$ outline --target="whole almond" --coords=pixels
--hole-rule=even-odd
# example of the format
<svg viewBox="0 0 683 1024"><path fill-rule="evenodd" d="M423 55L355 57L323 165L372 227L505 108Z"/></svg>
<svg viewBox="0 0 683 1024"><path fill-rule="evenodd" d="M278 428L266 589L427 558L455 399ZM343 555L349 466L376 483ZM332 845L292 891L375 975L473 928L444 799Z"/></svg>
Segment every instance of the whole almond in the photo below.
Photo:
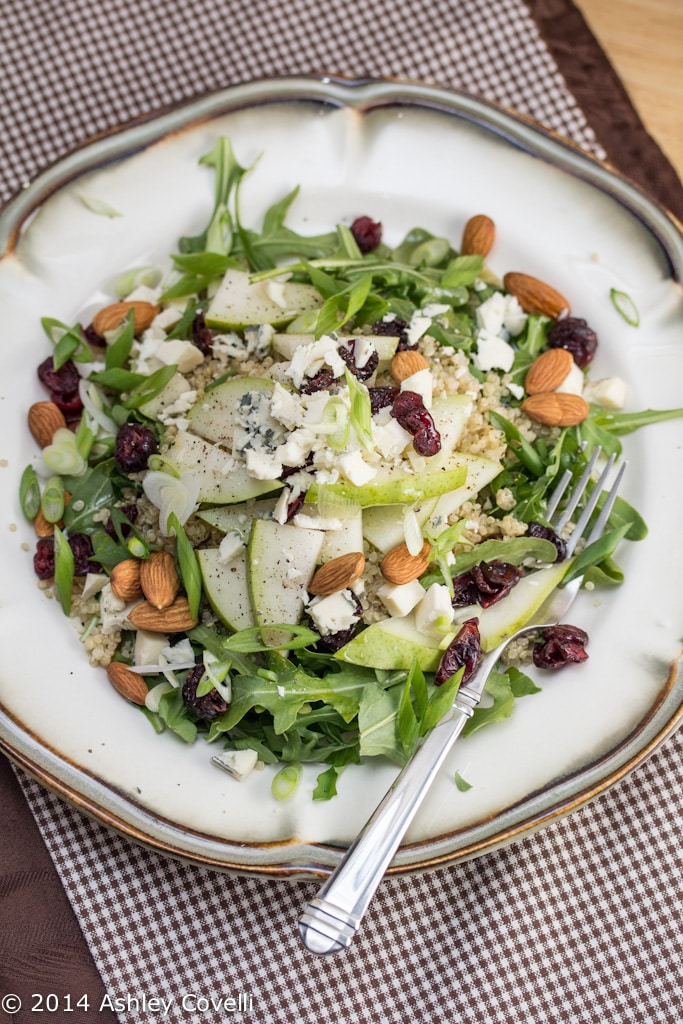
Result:
<svg viewBox="0 0 683 1024"><path fill-rule="evenodd" d="M479 214L470 218L467 222L464 229L460 249L460 255L476 255L487 256L493 246L495 239L495 224L487 215Z"/></svg>
<svg viewBox="0 0 683 1024"><path fill-rule="evenodd" d="M119 662L111 662L107 667L106 671L110 681L119 694L133 703L141 706L145 704L148 689L142 677L138 674L133 672L125 665Z"/></svg>
<svg viewBox="0 0 683 1024"><path fill-rule="evenodd" d="M169 607L176 598L180 585L180 581L173 556L167 551L160 550L150 554L149 558L140 563L139 579L142 592L149 603L159 610Z"/></svg>
<svg viewBox="0 0 683 1024"><path fill-rule="evenodd" d="M329 560L316 571L308 587L309 592L315 595L327 596L338 592L348 587L362 575L365 565L365 558L363 552L350 552Z"/></svg>
<svg viewBox="0 0 683 1024"><path fill-rule="evenodd" d="M133 557L122 561L115 565L110 574L110 584L114 596L126 602L136 600L143 595L140 579L141 562Z"/></svg>
<svg viewBox="0 0 683 1024"><path fill-rule="evenodd" d="M517 298L518 302L527 313L547 316L556 320L562 312L570 312L570 304L561 294L546 283L532 276L515 272L508 272L503 279L504 288Z"/></svg>
<svg viewBox="0 0 683 1024"><path fill-rule="evenodd" d="M425 540L420 551L417 555L411 555L404 541L393 548L385 555L380 564L380 569L384 577L391 582L397 584L403 584L408 583L417 578L425 571L430 561L431 545Z"/></svg>
<svg viewBox="0 0 683 1024"><path fill-rule="evenodd" d="M425 357L419 352L415 350L405 350L396 353L392 360L391 367L391 373L394 379L399 383L416 373L422 370L429 368L429 364Z"/></svg>
<svg viewBox="0 0 683 1024"><path fill-rule="evenodd" d="M149 327L160 311L160 307L151 303L143 301L122 301L105 307L97 312L93 318L92 324L96 333L101 336L119 326L127 316L130 310L134 310L134 333L137 334Z"/></svg>
<svg viewBox="0 0 683 1024"><path fill-rule="evenodd" d="M530 396L522 403L521 407L528 417L538 423L553 427L565 427L577 425L587 418L589 410L588 404L582 396L570 393L556 392L542 392Z"/></svg>
<svg viewBox="0 0 683 1024"><path fill-rule="evenodd" d="M191 614L187 598L178 596L171 606L163 609L157 609L147 601L143 601L136 605L128 615L128 619L136 628L143 629L153 632L161 632L168 633L183 632L197 625L198 619Z"/></svg>
<svg viewBox="0 0 683 1024"><path fill-rule="evenodd" d="M51 444L56 430L66 428L66 421L62 412L55 403L48 401L43 401L32 404L28 413L28 426L34 438L40 447L44 448Z"/></svg>
<svg viewBox="0 0 683 1024"><path fill-rule="evenodd" d="M532 395L537 393L554 391L567 377L573 366L573 356L569 350L557 347L549 349L542 353L532 364L527 373L524 384L527 394Z"/></svg>

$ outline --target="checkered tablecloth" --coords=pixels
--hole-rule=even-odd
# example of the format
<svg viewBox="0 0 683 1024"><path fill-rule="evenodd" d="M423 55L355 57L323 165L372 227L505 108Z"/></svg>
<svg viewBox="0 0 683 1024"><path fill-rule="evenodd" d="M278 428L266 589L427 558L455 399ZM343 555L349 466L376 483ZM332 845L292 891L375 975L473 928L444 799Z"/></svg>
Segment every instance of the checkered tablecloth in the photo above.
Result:
<svg viewBox="0 0 683 1024"><path fill-rule="evenodd" d="M312 886L222 875L168 860L107 832L22 775L21 784L104 985L84 1016L80 1010L62 1019L134 1022L216 1022L235 1019L262 1024L317 1024L321 1022L509 1024L675 1024L683 1018L682 937L683 802L680 767L683 738L674 737L631 777L576 815L519 844L458 867L384 882L360 935L347 953L323 962L306 953L296 937L295 920ZM606 151L556 63L560 23L572 26L585 53L587 33L567 0L547 0L527 6L518 0L343 0L325 5L315 0L257 0L221 3L210 0L99 0L0 0L0 200L4 200L48 163L91 135L231 83L276 74L314 73L411 78L470 91L528 114L600 157ZM45 966L0 956L0 993L17 991L14 971L35 972L35 991L46 993ZM0 884L0 925L9 930L13 876ZM46 919L40 947L58 946L61 932ZM643 154L655 167L661 159L653 147ZM0 934L0 954L12 941Z"/></svg>

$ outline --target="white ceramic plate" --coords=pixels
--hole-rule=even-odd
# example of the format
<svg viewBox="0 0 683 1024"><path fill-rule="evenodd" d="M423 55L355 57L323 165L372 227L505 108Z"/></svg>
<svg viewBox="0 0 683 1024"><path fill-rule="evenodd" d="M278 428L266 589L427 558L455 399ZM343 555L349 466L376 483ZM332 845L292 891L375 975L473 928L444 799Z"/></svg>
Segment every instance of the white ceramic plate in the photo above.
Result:
<svg viewBox="0 0 683 1024"><path fill-rule="evenodd" d="M310 767L293 799L277 803L270 795L271 771L255 772L241 785L211 767L205 742L187 748L171 735L155 736L146 720L114 692L102 671L90 668L77 638L57 606L39 593L32 570L33 532L18 508L17 489L21 470L37 452L25 424L28 405L44 397L34 371L49 350L38 319L44 314L73 322L86 310L111 301L111 284L127 267L163 261L180 236L203 228L212 204L212 174L196 162L222 132L229 135L243 164L263 155L244 192L243 220L257 223L267 205L299 183L302 190L291 212L291 226L314 233L365 212L382 221L390 244L416 224L457 239L468 216L486 211L497 223L498 237L490 262L497 271L520 270L546 279L571 299L574 312L592 323L602 340L593 375L622 375L629 384L629 409L674 407L681 404L683 305L677 284L683 264L683 239L671 219L634 186L553 136L480 101L422 86L291 79L241 86L97 142L58 163L9 205L0 221L0 422L0 530L3 572L0 577L0 737L3 749L29 772L87 812L140 842L197 863L278 877L328 873L396 774L388 763L349 768L340 779L339 796L326 804L310 800L318 769ZM625 439L631 463L624 495L640 508L651 528L648 539L619 550L628 582L619 590L582 596L571 620L590 631L590 659L584 666L542 678L543 693L519 702L510 720L458 743L393 863L393 872L418 870L466 858L513 840L581 805L635 767L674 727L682 713L683 689L677 670L683 609L683 549L678 532L683 474L682 422L671 420ZM611 286L629 292L642 314L638 330L626 325L609 302ZM124 215L113 220L90 212L81 197L105 201ZM456 768L473 785L465 794L453 785Z"/></svg>

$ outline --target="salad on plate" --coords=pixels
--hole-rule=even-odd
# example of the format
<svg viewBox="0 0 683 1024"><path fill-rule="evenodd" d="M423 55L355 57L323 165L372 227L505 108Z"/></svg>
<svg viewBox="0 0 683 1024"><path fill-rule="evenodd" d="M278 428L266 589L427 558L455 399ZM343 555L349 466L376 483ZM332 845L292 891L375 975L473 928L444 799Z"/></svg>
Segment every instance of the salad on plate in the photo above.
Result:
<svg viewBox="0 0 683 1024"><path fill-rule="evenodd" d="M358 210L320 236L298 234L285 223L296 189L267 209L258 231L240 219L240 188L252 168L241 167L226 137L201 161L215 173L215 201L210 223L199 235L181 238L168 266L124 268L111 303L68 324L46 317L42 322L53 349L37 369L47 397L28 410L28 426L42 451L21 477L21 503L38 536L33 565L41 586L73 622L91 662L158 732L169 731L190 744L200 735L213 744L215 762L239 779L266 763L281 765L272 783L275 797L292 793L304 761L322 765L314 798L332 797L344 766L377 755L402 764L425 733L439 721L482 654L526 622L554 587L582 572L588 588L620 584L623 574L613 555L620 541L643 538L647 528L635 508L618 498L605 536L570 560L544 516L547 496L567 466L579 474L596 444L606 457L621 449L620 436L651 422L683 415L683 409L626 412L626 383L617 376L593 380L589 371L599 340L553 286L515 269L499 278L488 262L497 228L484 213L468 218L457 242L418 226L390 247L391 227ZM517 699L540 690L523 666L550 670L586 660L587 633L564 623L515 646L487 683L488 701L476 710L464 733L509 717ZM607 295L633 330L639 313L626 294ZM544 563L541 586L528 572Z"/></svg>

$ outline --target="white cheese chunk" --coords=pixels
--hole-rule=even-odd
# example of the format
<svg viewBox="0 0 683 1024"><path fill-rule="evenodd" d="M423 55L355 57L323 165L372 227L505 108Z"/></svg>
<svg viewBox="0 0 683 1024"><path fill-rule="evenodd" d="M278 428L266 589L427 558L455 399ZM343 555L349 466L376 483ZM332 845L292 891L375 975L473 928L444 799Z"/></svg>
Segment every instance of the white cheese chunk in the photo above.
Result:
<svg viewBox="0 0 683 1024"><path fill-rule="evenodd" d="M572 360L572 366L564 380L554 390L561 393L568 393L581 395L583 391L585 378L581 369Z"/></svg>
<svg viewBox="0 0 683 1024"><path fill-rule="evenodd" d="M376 476L377 469L367 464L364 459L360 451L348 452L341 455L338 460L338 464L341 471L353 486L363 486Z"/></svg>
<svg viewBox="0 0 683 1024"><path fill-rule="evenodd" d="M229 774L233 776L237 781L243 781L256 767L258 760L258 756L255 750L249 749L241 750L226 750L212 759L212 762L218 765Z"/></svg>
<svg viewBox="0 0 683 1024"><path fill-rule="evenodd" d="M583 394L586 400L607 409L614 410L623 409L626 401L627 389L625 381L618 377L608 377L585 383Z"/></svg>
<svg viewBox="0 0 683 1024"><path fill-rule="evenodd" d="M411 345L415 345L431 326L431 317L421 315L418 310L411 318L407 333L408 343Z"/></svg>
<svg viewBox="0 0 683 1024"><path fill-rule="evenodd" d="M487 332L494 335L499 335L502 329L505 315L505 297L501 292L496 292L477 307L476 314L477 325L482 329Z"/></svg>
<svg viewBox="0 0 683 1024"><path fill-rule="evenodd" d="M177 323L181 316L181 310L176 307L170 306L161 310L153 320L152 326L166 330Z"/></svg>
<svg viewBox="0 0 683 1024"><path fill-rule="evenodd" d="M140 629L136 633L135 637L134 660L134 665L141 666L151 665L155 666L159 664L162 651L168 646L169 641L166 635L152 632Z"/></svg>
<svg viewBox="0 0 683 1024"><path fill-rule="evenodd" d="M514 361L514 350L510 344L501 338L482 329L478 332L477 341L477 352L473 357L474 364L480 371L485 372L494 369L501 369L507 372L511 369Z"/></svg>
<svg viewBox="0 0 683 1024"><path fill-rule="evenodd" d="M516 337L522 332L526 324L528 317L527 313L523 310L518 300L515 296L509 295L505 297L505 309L503 325L505 329L511 336Z"/></svg>
<svg viewBox="0 0 683 1024"><path fill-rule="evenodd" d="M226 533L219 546L218 560L223 564L228 564L237 554L243 550L244 546L243 538L237 530L231 530Z"/></svg>
<svg viewBox="0 0 683 1024"><path fill-rule="evenodd" d="M272 280L267 282L266 287L266 292L269 298L282 309L287 309L287 301L285 293L285 282Z"/></svg>
<svg viewBox="0 0 683 1024"><path fill-rule="evenodd" d="M358 621L359 615L354 595L348 590L344 590L337 593L323 597L317 597L308 603L307 610L322 636L348 629Z"/></svg>
<svg viewBox="0 0 683 1024"><path fill-rule="evenodd" d="M161 342L155 349L154 356L166 365L176 364L180 373L188 373L204 360L203 354L192 342L180 339L172 339Z"/></svg>
<svg viewBox="0 0 683 1024"><path fill-rule="evenodd" d="M280 383L276 381L271 398L270 411L272 416L288 428L292 429L301 424L303 417L303 408L299 396L284 388Z"/></svg>
<svg viewBox="0 0 683 1024"><path fill-rule="evenodd" d="M163 648L161 655L170 666L175 667L185 666L189 663L194 665L195 661L195 657L190 640L187 638L173 645L168 645Z"/></svg>
<svg viewBox="0 0 683 1024"><path fill-rule="evenodd" d="M375 426L373 430L373 442L376 449L385 459L393 459L399 456L412 441L412 435L401 426L396 419L391 418L385 425Z"/></svg>
<svg viewBox="0 0 683 1024"><path fill-rule="evenodd" d="M391 616L406 616L425 596L425 591L417 579L405 584L395 584L387 583L378 588L377 594Z"/></svg>
<svg viewBox="0 0 683 1024"><path fill-rule="evenodd" d="M82 600L87 600L99 593L108 582L109 578L106 574L94 573L86 573L83 590L81 597Z"/></svg>
<svg viewBox="0 0 683 1024"><path fill-rule="evenodd" d="M429 367L416 372L403 380L400 386L401 391L409 391L417 393L422 397L426 409L430 409L432 404L433 384L433 376Z"/></svg>
<svg viewBox="0 0 683 1024"><path fill-rule="evenodd" d="M372 356L376 351L376 347L372 339L367 336L360 336L356 341L356 345L354 351L354 359L357 368L361 369L365 367Z"/></svg>
<svg viewBox="0 0 683 1024"><path fill-rule="evenodd" d="M429 635L440 636L447 632L453 620L454 612L448 590L444 584L433 583L415 609L415 620L416 628L421 632Z"/></svg>
<svg viewBox="0 0 683 1024"><path fill-rule="evenodd" d="M248 474L256 479L263 480L276 480L281 476L283 467L282 463L275 457L261 451L250 448L245 451L246 465Z"/></svg>

